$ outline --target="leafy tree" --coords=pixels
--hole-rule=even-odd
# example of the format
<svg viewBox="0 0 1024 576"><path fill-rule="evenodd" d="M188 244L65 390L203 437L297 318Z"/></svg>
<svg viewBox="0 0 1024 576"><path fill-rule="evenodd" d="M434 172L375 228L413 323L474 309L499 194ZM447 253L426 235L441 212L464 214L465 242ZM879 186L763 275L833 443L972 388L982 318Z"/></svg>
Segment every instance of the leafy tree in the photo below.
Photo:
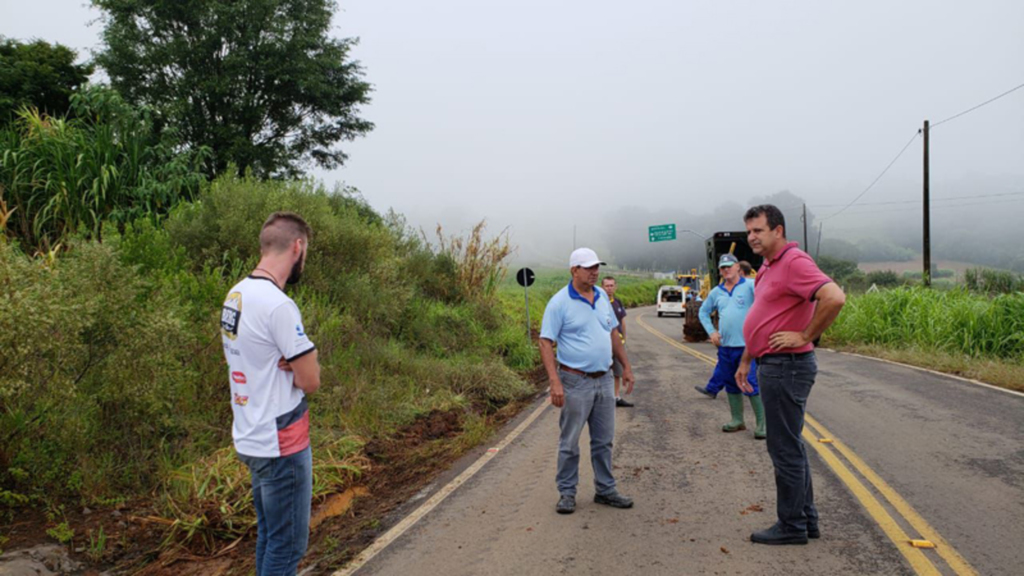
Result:
<svg viewBox="0 0 1024 576"><path fill-rule="evenodd" d="M331 0L92 0L104 13L103 48L95 60L109 75L112 85L130 102L153 106L177 129L187 146L206 146L213 152L204 167L209 177L225 172L231 164L263 178L298 175L311 161L326 169L340 166L347 157L336 145L369 132L374 125L358 117L359 106L369 102L370 85L362 80L363 68L347 54L356 40L328 37L335 3Z"/></svg>
<svg viewBox="0 0 1024 576"><path fill-rule="evenodd" d="M842 259L830 256L822 256L817 259L817 264L822 271L833 279L839 282L853 274L859 269L856 262Z"/></svg>
<svg viewBox="0 0 1024 576"><path fill-rule="evenodd" d="M86 83L94 68L87 64L75 64L76 54L74 50L59 44L50 44L41 40L26 43L0 37L0 126L13 120L16 112L23 107L34 107L47 114L62 115L68 112L71 95Z"/></svg>

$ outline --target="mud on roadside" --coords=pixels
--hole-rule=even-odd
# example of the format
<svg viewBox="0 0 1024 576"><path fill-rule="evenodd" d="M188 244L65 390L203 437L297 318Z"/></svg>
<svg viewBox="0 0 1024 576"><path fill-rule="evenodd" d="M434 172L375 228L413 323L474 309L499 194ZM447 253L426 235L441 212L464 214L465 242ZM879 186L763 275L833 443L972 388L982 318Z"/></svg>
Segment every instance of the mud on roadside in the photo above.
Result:
<svg viewBox="0 0 1024 576"><path fill-rule="evenodd" d="M425 415L388 438L372 440L362 448L371 465L358 481L357 494L341 512L324 510L332 501L314 502L313 517L320 515L320 522L311 533L308 551L300 567L302 574L329 574L341 567L399 519L387 517L419 492L473 446L458 440L465 433L464 424L468 416L482 416L489 431L496 431L536 398L536 394L494 410L482 405ZM127 574L151 576L229 576L252 573L255 553L255 528L237 541L218 541L217 553L201 557L181 547L163 547L167 526L157 517L150 501L140 499L110 508L93 510L86 508L67 511L56 517L41 510L24 510L1 533L9 539L3 545L0 567L18 550L32 549L56 542L48 531L64 521L74 533L67 547L52 547L51 565L75 566L74 574ZM541 366L525 376L539 394L546 385L546 376ZM65 551L73 563L64 562Z"/></svg>

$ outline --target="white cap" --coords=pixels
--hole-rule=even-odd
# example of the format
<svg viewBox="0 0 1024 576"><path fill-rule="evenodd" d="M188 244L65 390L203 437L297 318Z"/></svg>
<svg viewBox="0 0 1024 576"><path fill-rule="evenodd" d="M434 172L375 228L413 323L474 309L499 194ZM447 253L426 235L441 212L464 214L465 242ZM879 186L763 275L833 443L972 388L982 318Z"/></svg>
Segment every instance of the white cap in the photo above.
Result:
<svg viewBox="0 0 1024 576"><path fill-rule="evenodd" d="M579 248L572 252L570 259L570 267L583 266L581 267L588 268L597 265L606 265L606 263L600 260L596 253L592 249L586 248Z"/></svg>

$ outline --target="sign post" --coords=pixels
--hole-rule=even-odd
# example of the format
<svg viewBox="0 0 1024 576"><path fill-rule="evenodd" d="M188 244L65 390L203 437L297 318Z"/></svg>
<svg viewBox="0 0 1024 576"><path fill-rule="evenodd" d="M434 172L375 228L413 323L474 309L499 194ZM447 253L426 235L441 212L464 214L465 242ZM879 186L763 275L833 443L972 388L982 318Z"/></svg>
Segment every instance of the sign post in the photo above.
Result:
<svg viewBox="0 0 1024 576"><path fill-rule="evenodd" d="M531 269L524 267L518 271L516 275L517 283L524 287L526 315L526 328L527 338L529 339L531 335L530 328L529 303L528 294L528 287L534 283L535 279L535 274Z"/></svg>
<svg viewBox="0 0 1024 576"><path fill-rule="evenodd" d="M649 242L655 242L676 240L676 228L675 224L667 224L661 225L649 226Z"/></svg>

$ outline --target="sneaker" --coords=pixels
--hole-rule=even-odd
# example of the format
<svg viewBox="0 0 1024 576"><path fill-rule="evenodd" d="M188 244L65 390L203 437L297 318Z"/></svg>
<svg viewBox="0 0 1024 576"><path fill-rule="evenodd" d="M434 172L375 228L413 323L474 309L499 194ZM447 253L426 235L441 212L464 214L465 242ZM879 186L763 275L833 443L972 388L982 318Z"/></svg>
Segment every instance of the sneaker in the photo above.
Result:
<svg viewBox="0 0 1024 576"><path fill-rule="evenodd" d="M561 495L561 496L556 506L557 513L562 514L570 514L574 512L576 504L575 497L571 495Z"/></svg>
<svg viewBox="0 0 1024 576"><path fill-rule="evenodd" d="M808 524L807 537L810 539L819 539L821 535L819 527L816 525L812 525Z"/></svg>
<svg viewBox="0 0 1024 576"><path fill-rule="evenodd" d="M704 387L700 386L694 386L695 390L708 397L714 399L717 397L717 394L714 394L706 390Z"/></svg>
<svg viewBox="0 0 1024 576"><path fill-rule="evenodd" d="M617 508L622 508L624 509L633 507L633 500L630 498L622 495L616 491L605 495L595 494L594 502L598 504L602 504Z"/></svg>
<svg viewBox="0 0 1024 576"><path fill-rule="evenodd" d="M620 397L616 399L616 406L619 407L634 407L634 404Z"/></svg>
<svg viewBox="0 0 1024 576"><path fill-rule="evenodd" d="M777 523L770 528L752 533L750 537L752 542L770 545L803 545L808 543L808 536L806 532L789 532L785 530Z"/></svg>

